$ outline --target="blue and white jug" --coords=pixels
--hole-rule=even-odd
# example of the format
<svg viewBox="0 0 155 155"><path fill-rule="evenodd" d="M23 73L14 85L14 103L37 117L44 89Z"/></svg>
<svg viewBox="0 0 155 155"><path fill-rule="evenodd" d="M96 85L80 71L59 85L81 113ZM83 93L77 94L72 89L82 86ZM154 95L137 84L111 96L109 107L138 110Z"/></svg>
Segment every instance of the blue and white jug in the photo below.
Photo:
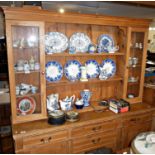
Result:
<svg viewBox="0 0 155 155"><path fill-rule="evenodd" d="M81 91L81 96L85 107L89 106L91 104L89 102L92 95L92 91L91 93L89 89L83 89L85 90Z"/></svg>

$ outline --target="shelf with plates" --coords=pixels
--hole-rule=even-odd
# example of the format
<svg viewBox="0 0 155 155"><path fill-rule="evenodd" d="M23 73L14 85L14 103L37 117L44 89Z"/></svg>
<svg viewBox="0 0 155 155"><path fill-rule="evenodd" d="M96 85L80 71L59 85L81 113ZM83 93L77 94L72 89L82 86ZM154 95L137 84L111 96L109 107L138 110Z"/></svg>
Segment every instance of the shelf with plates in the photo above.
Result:
<svg viewBox="0 0 155 155"><path fill-rule="evenodd" d="M41 94L39 93L30 93L22 95L18 95L15 97L19 98L28 97L35 96L39 96Z"/></svg>
<svg viewBox="0 0 155 155"><path fill-rule="evenodd" d="M15 71L16 74L26 74L27 76L27 74L40 73L40 70L36 70L32 71L28 72L30 73L26 73L23 71Z"/></svg>
<svg viewBox="0 0 155 155"><path fill-rule="evenodd" d="M115 75L114 77L109 78L105 80L101 80L97 78L91 79L87 79L89 80L84 82L80 81L76 81L74 82L66 80L62 80L55 82L48 82L46 83L46 87L47 89L54 86L58 86L62 85L60 86L67 85L72 85L76 84L74 85L85 84L102 83L116 81L123 81L123 78L119 76Z"/></svg>
<svg viewBox="0 0 155 155"><path fill-rule="evenodd" d="M56 56L65 57L76 57L80 56L78 57L83 56L88 56L92 57L97 56L124 56L125 54L120 52L112 53L108 53L104 52L102 53L90 53L92 54L88 53L79 53L73 54L65 53L51 54L46 54L47 57L58 57Z"/></svg>

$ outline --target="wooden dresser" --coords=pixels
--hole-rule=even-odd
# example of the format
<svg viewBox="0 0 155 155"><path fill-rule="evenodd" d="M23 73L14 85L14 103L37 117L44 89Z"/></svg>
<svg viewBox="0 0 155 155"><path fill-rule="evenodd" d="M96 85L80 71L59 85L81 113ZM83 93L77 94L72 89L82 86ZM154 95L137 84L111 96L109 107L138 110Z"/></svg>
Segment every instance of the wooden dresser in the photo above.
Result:
<svg viewBox="0 0 155 155"><path fill-rule="evenodd" d="M25 7L21 8L17 7L3 7L5 16L7 45L11 103L12 120L13 136L15 144L15 153L81 153L101 147L107 147L111 148L115 151L128 147L131 141L136 134L140 132L150 130L151 126L152 114L153 108L142 103L142 101L147 43L148 28L151 20L120 17L73 13L66 13L62 14L41 9L37 7ZM100 80L98 76L85 82L78 80L70 82L64 73L60 80L53 82L48 80L46 76L46 65L48 62L55 61L61 64L63 69L67 61L74 60L79 61L84 66L88 60L95 60L99 64L108 59L112 60L116 66L116 70L115 75L104 80ZM118 52L106 51L92 53L76 51L76 54L70 54L69 48L62 52L50 54L45 43L45 36L51 32L58 32L64 34L69 40L73 34L80 32L85 34L90 39L92 43L98 45L100 36L105 35L109 36L114 42L113 47L119 46ZM59 93L59 99L63 99L67 96L71 96L74 94L77 98L81 98L80 92L88 88L92 94L90 101L91 106L78 110L80 117L79 122L71 123L67 122L63 125L57 126L48 125L47 120L47 114L46 99L48 95ZM110 111L99 113L95 112L92 107L96 107L101 100L107 100L113 98L127 100L131 105L131 111L123 114L115 114ZM24 94L18 91L22 83L38 88L36 92L31 92ZM27 74L22 67L24 62L33 62L37 65L37 69L33 67ZM135 77L136 81L131 81L132 77ZM136 65L133 64L137 58ZM77 110L74 106L72 110ZM28 104L24 103L29 100ZM130 62L132 59L132 65Z"/></svg>
<svg viewBox="0 0 155 155"><path fill-rule="evenodd" d="M149 105L145 104L133 104L131 108L130 112L119 114L115 114L111 111L101 112L103 113L94 112L82 113L78 122L71 123L67 121L64 125L56 126L47 124L47 120L43 120L13 125L13 132L15 143L15 147L16 153L54 153L52 154L59 153L82 153L102 147L112 148L114 152L121 149L129 147L130 144L133 139L138 133L151 130L152 115L155 110L155 108Z"/></svg>

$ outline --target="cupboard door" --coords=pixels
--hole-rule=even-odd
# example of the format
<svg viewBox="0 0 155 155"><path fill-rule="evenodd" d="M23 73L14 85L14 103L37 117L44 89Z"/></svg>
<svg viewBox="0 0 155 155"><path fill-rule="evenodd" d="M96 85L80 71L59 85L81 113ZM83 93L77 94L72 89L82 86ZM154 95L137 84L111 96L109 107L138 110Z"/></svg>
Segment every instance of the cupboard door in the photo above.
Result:
<svg viewBox="0 0 155 155"><path fill-rule="evenodd" d="M142 100L143 88L144 82L145 64L147 48L147 29L141 28L131 28L131 26L128 30L128 43L126 59L126 68L125 75L126 77L124 87L124 98L133 103L137 102L141 102Z"/></svg>
<svg viewBox="0 0 155 155"><path fill-rule="evenodd" d="M123 144L123 148L129 147L134 138L140 133L143 132L150 131L151 127L151 121L147 122L139 123L138 122L133 125L127 126L126 125L123 132L124 136L123 138L124 143Z"/></svg>
<svg viewBox="0 0 155 155"><path fill-rule="evenodd" d="M45 118L46 114L45 100L45 78L44 74L45 70L44 49L44 22L36 22L10 21L6 21L6 26L8 53L8 57L10 84L10 89L12 108L12 115L13 123L22 122L33 120L41 118Z"/></svg>

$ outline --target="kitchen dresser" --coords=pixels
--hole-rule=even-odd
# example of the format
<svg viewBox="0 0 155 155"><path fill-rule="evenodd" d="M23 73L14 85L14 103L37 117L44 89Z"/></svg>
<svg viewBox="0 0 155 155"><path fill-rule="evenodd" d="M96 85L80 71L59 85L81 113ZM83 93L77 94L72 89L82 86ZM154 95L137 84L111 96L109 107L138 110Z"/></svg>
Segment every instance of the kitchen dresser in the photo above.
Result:
<svg viewBox="0 0 155 155"><path fill-rule="evenodd" d="M107 16L69 13L61 14L54 12L43 10L37 7L30 7L24 6L23 8L11 7L3 7L5 16L8 56L10 88L12 111L12 127L16 153L81 153L101 147L108 147L116 150L128 147L132 139L138 132L150 130L152 118L153 108L149 105L143 104L142 99L147 42L147 31L149 26L150 20L137 19ZM45 76L45 64L50 61L58 61L63 67L68 60L77 60L83 64L88 60L93 59L100 63L107 58L112 59L116 64L116 74L111 78L104 80L99 80L99 78L90 79L85 82L77 81L72 83L63 76L61 80L57 82L47 82ZM108 34L113 38L115 45L119 45L119 50L115 53L83 53L69 54L68 49L62 53L53 54L49 55L45 53L45 35L49 32L60 32L65 34L69 38L74 32L82 32L88 35L94 44L97 44L98 37L102 34ZM76 97L80 97L80 92L84 89L88 89L93 93L90 101L92 106L86 107L82 110L78 110L80 114L80 121L71 123L68 122L60 126L52 126L47 123L46 97L53 93L58 93L60 99L75 94ZM92 107L96 107L99 101L110 98L122 98L131 103L131 111L125 114L115 114L110 111L99 113L95 112ZM28 84L23 86L31 85L38 88L34 93L19 93L17 86L22 84ZM19 109L19 103L22 99L31 100L32 111L23 113L25 106ZM31 66L33 69L28 73L22 70L21 65L23 59L26 64L35 60L37 67ZM130 63L130 59L135 57L139 59L135 66ZM136 82L131 82L129 77L136 77ZM131 93L133 98L128 98Z"/></svg>

